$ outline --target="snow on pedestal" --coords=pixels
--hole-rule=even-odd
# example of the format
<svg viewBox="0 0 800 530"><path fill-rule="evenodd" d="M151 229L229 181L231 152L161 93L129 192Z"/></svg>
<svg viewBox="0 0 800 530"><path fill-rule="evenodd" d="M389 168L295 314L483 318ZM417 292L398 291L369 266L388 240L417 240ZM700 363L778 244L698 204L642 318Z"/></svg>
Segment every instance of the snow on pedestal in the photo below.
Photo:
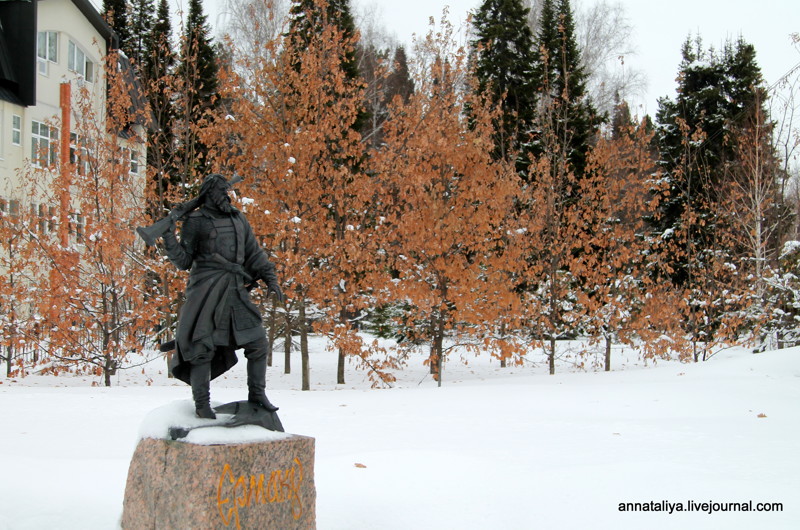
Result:
<svg viewBox="0 0 800 530"><path fill-rule="evenodd" d="M152 411L140 427L140 439L129 467L121 525L124 530L144 529L225 528L250 529L315 529L314 438L270 431L259 426L221 427L199 427L214 422L195 418L193 404L189 401L175 403ZM193 428L185 438L175 441L168 435L170 427ZM218 415L218 421L224 421L224 415Z"/></svg>

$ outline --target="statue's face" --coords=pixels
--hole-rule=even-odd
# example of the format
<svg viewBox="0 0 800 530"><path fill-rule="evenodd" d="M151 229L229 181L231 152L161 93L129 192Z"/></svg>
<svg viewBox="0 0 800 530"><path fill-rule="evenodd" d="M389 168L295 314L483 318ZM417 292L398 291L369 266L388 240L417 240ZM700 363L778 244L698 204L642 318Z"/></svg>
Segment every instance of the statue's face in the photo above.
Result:
<svg viewBox="0 0 800 530"><path fill-rule="evenodd" d="M230 188L227 184L219 180L208 192L206 196L206 205L223 213L231 213L233 210L229 193Z"/></svg>

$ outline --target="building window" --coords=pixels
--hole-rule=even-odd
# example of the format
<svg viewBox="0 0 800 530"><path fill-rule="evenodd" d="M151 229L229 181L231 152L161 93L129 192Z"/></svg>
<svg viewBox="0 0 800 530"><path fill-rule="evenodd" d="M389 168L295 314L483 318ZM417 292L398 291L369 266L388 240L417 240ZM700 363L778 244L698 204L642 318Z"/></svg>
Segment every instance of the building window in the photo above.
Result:
<svg viewBox="0 0 800 530"><path fill-rule="evenodd" d="M12 144L17 146L21 145L22 135L22 120L21 116L17 115L12 115Z"/></svg>
<svg viewBox="0 0 800 530"><path fill-rule="evenodd" d="M135 175L139 173L139 168L138 151L134 150L130 150L130 173Z"/></svg>
<svg viewBox="0 0 800 530"><path fill-rule="evenodd" d="M57 148L58 132L56 128L37 121L32 121L31 154L31 159L34 166L38 167L55 166L57 162Z"/></svg>
<svg viewBox="0 0 800 530"><path fill-rule="evenodd" d="M79 243L83 242L84 236L84 226L85 222L83 216L77 213L70 214L69 229L69 234L74 236L76 241Z"/></svg>
<svg viewBox="0 0 800 530"><path fill-rule="evenodd" d="M70 162L75 165L79 175L84 176L89 173L89 160L88 151L84 146L84 140L75 133L70 133Z"/></svg>
<svg viewBox="0 0 800 530"><path fill-rule="evenodd" d="M39 74L48 75L48 62L57 63L58 57L58 33L53 31L38 32L37 54Z"/></svg>
<svg viewBox="0 0 800 530"><path fill-rule="evenodd" d="M52 233L55 229L55 221L56 211L54 207L49 207L44 204L31 204L31 217L36 219L35 229L38 233L43 234Z"/></svg>
<svg viewBox="0 0 800 530"><path fill-rule="evenodd" d="M68 68L73 71L81 75L87 82L93 82L94 69L94 65L90 59L86 55L73 41L69 41L68 50Z"/></svg>
<svg viewBox="0 0 800 530"><path fill-rule="evenodd" d="M128 158L130 163L129 170L130 174L138 175L139 171L139 155L138 151L126 148L122 148L123 157Z"/></svg>

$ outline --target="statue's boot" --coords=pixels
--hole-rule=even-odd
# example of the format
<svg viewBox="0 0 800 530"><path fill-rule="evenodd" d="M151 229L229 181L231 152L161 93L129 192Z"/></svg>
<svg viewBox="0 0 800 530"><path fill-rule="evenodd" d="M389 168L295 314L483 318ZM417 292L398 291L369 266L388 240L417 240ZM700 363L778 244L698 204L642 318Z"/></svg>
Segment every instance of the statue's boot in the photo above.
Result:
<svg viewBox="0 0 800 530"><path fill-rule="evenodd" d="M196 413L197 417L207 419L216 419L216 415L210 405L210 373L211 369L210 362L199 364L192 364L190 372L190 380L193 399L195 403Z"/></svg>
<svg viewBox="0 0 800 530"><path fill-rule="evenodd" d="M272 404L267 397L265 393L266 383L266 354L261 359L248 359L247 366L248 401L252 403L259 404L269 412L274 412L280 409Z"/></svg>

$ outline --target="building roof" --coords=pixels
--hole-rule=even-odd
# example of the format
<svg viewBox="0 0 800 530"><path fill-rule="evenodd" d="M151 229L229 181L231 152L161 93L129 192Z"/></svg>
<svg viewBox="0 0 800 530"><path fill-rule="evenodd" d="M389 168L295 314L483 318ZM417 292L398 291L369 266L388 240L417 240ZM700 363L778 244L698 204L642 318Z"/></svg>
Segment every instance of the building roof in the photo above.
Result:
<svg viewBox="0 0 800 530"><path fill-rule="evenodd" d="M35 105L36 37L36 23L37 3L29 0L0 0L0 87L4 88L0 94L1 99L17 104L28 105Z"/></svg>
<svg viewBox="0 0 800 530"><path fill-rule="evenodd" d="M81 12L94 27L99 34L104 37L109 49L117 49L119 46L119 40L117 35L104 19L94 6L89 0L72 0L72 2Z"/></svg>

